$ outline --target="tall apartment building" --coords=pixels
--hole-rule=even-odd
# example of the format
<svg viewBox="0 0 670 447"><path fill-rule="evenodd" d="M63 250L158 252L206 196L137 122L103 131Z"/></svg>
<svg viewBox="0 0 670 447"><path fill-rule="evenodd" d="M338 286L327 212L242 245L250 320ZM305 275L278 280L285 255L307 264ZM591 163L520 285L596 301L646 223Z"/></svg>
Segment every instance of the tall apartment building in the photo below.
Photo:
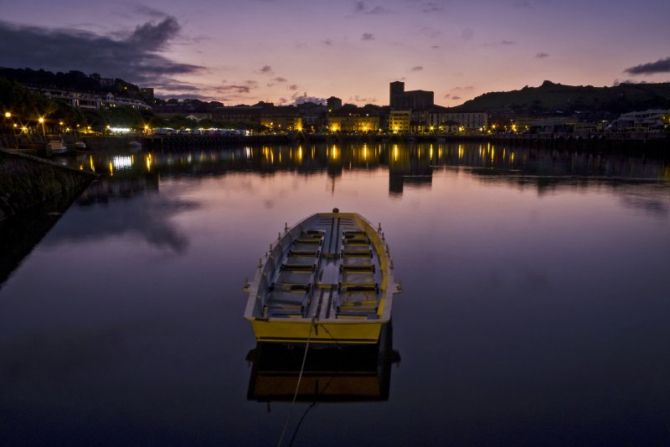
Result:
<svg viewBox="0 0 670 447"><path fill-rule="evenodd" d="M390 105L392 109L403 109L418 110L430 108L434 106L434 92L421 90L405 91L404 82L398 81L390 83Z"/></svg>

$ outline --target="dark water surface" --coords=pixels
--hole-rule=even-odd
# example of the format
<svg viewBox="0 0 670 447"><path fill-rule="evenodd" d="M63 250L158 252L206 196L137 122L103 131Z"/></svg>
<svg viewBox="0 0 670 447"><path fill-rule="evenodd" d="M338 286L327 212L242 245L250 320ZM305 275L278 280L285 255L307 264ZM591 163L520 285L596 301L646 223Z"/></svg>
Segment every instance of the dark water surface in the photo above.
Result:
<svg viewBox="0 0 670 447"><path fill-rule="evenodd" d="M636 157L516 149L473 145L358 145L350 146L311 146L247 148L172 154L79 157L67 163L109 174L87 190L0 288L0 445L276 445L290 411L284 445L447 445L459 446L670 445L670 163ZM395 300L392 344L400 359L374 353L341 354L312 369L307 382L323 392L320 400L303 395L293 408L282 393L294 386L296 368L283 363L296 352L267 357L260 364L252 332L242 317L245 300L242 287L278 231L312 213L336 208L363 213L373 224L382 223L404 291Z"/></svg>

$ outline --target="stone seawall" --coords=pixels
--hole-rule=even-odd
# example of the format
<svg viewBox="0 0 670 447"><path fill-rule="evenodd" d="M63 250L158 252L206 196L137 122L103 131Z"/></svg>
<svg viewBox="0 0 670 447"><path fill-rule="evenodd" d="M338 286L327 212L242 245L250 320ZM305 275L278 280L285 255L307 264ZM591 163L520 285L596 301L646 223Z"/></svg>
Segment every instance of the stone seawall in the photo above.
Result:
<svg viewBox="0 0 670 447"><path fill-rule="evenodd" d="M40 213L63 212L72 202L95 177L95 175L67 168L37 157L0 150L0 221L27 213Z"/></svg>

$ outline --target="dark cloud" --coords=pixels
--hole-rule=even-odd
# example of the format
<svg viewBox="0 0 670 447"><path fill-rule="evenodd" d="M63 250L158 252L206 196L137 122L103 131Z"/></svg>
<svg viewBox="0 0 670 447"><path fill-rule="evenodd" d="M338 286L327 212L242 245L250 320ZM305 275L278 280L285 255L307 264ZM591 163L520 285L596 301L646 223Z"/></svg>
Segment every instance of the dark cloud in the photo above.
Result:
<svg viewBox="0 0 670 447"><path fill-rule="evenodd" d="M361 0L354 3L354 14L378 15L391 13L391 11L385 7L380 5L376 5L372 6L366 1Z"/></svg>
<svg viewBox="0 0 670 447"><path fill-rule="evenodd" d="M283 77L279 76L274 78L273 77L273 81L277 82L278 83L283 83L287 82L287 79Z"/></svg>
<svg viewBox="0 0 670 447"><path fill-rule="evenodd" d="M313 103L323 105L327 102L325 98L316 97L312 96L308 96L306 93L301 96L298 96L294 98L295 100L293 104L298 105L306 103Z"/></svg>
<svg viewBox="0 0 670 447"><path fill-rule="evenodd" d="M647 63L627 68L624 72L634 75L645 75L662 73L666 73L670 72L670 57L665 58L657 60L656 62Z"/></svg>
<svg viewBox="0 0 670 447"><path fill-rule="evenodd" d="M361 37L361 40L366 41L371 41L375 39L374 35L372 33L366 32L367 33L363 33Z"/></svg>
<svg viewBox="0 0 670 447"><path fill-rule="evenodd" d="M414 72L423 71L424 67L422 66L414 66L409 70Z"/></svg>
<svg viewBox="0 0 670 447"><path fill-rule="evenodd" d="M292 84L288 86L288 89L294 91L296 91L298 89L298 85L294 84Z"/></svg>
<svg viewBox="0 0 670 447"><path fill-rule="evenodd" d="M272 73L272 69L270 65L264 65L259 71L259 72L264 74L268 74Z"/></svg>
<svg viewBox="0 0 670 447"><path fill-rule="evenodd" d="M237 94L248 93L252 90L258 88L258 82L254 80L247 80L242 82L234 83L229 83L224 80L222 85L211 87L210 86L210 90L220 94L231 94L229 93Z"/></svg>
<svg viewBox="0 0 670 447"><path fill-rule="evenodd" d="M441 47L438 45L433 45L432 44L431 49L438 49Z"/></svg>
<svg viewBox="0 0 670 447"><path fill-rule="evenodd" d="M459 96L453 95L455 96L451 96L451 99L454 100L459 100L462 98Z"/></svg>
<svg viewBox="0 0 670 447"><path fill-rule="evenodd" d="M501 45L506 46L516 45L517 42L512 40L501 40L500 43Z"/></svg>
<svg viewBox="0 0 670 447"><path fill-rule="evenodd" d="M171 75L185 74L200 71L202 67L176 63L156 53L166 48L170 40L178 34L179 26L174 18L168 17L156 24L149 22L137 27L135 31L124 38L117 40L104 36L77 30L52 30L34 27L22 27L0 22L0 49L6 65L39 67L57 71L75 69L88 72L98 72L106 76L120 77L132 82L143 83L149 82L158 89L177 91L197 91L194 87L169 79Z"/></svg>
<svg viewBox="0 0 670 447"><path fill-rule="evenodd" d="M541 59L548 58L549 56L549 54L544 52L540 52L535 55L535 58Z"/></svg>
<svg viewBox="0 0 670 447"><path fill-rule="evenodd" d="M332 46L333 44L332 40L330 39L326 39L321 41L322 44L328 46Z"/></svg>
<svg viewBox="0 0 670 447"><path fill-rule="evenodd" d="M89 73L96 72L105 76L122 78L128 81L141 84L150 83L154 85L175 75L191 74L204 70L201 66L176 62L160 54L180 32L180 25L174 17L164 16L161 20L147 22L138 26L130 33L115 33L116 37L75 29L57 29L13 24L0 20L0 53L2 57L2 65L9 67L25 67L42 68L53 71L63 71L78 70Z"/></svg>
<svg viewBox="0 0 670 447"><path fill-rule="evenodd" d="M225 85L212 88L214 90L221 93L227 93L231 92L236 93L249 93L251 89L249 86L243 85L238 85L233 84L229 85Z"/></svg>

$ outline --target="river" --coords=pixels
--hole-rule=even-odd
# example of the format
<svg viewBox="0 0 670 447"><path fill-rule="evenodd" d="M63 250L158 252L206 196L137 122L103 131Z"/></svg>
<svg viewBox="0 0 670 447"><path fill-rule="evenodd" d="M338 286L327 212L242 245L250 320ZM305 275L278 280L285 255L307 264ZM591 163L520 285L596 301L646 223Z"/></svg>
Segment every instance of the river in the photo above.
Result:
<svg viewBox="0 0 670 447"><path fill-rule="evenodd" d="M0 289L0 445L276 445L286 425L285 445L450 445L457 446L668 445L670 437L670 161L618 155L467 144L358 144L246 147L173 153L101 154L64 159L63 163L102 174L34 247ZM284 391L293 389L298 371L283 364L281 356L259 363L254 336L242 315L246 298L241 288L279 231L310 214L335 208L361 213L375 225L381 222L403 290L394 303L391 353L381 360L376 353L344 354L308 372L308 383L327 385L321 396L303 396L293 405Z"/></svg>

